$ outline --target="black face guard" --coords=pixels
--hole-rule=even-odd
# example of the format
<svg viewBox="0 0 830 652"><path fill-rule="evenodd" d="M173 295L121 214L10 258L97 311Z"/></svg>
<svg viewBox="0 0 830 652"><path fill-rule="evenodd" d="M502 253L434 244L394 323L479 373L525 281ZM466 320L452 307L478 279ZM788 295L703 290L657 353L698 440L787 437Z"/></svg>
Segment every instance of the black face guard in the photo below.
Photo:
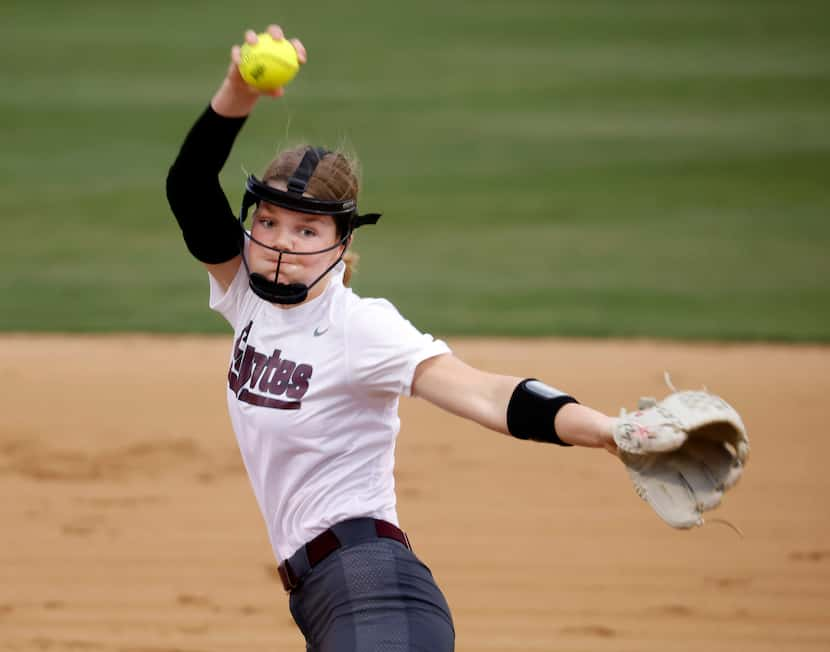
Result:
<svg viewBox="0 0 830 652"><path fill-rule="evenodd" d="M242 259L249 276L249 285L256 295L269 302L285 305L301 304L307 298L309 290L329 273L343 258L354 230L366 224L376 224L382 215L378 214L358 215L355 200L333 201L320 200L303 196L309 180L320 161L328 151L321 148L308 148L301 162L289 180L287 191L276 189L250 175L247 180L239 216L239 222L243 235L261 247L279 253L273 281L258 273L252 273L246 259L244 241L241 245ZM312 252L298 252L272 247L257 240L244 229L244 222L251 207L262 201L287 209L308 214L349 218L347 229L341 238L331 246ZM287 284L277 282L283 254L300 256L319 255L339 247L344 248L336 260L310 284L295 283Z"/></svg>

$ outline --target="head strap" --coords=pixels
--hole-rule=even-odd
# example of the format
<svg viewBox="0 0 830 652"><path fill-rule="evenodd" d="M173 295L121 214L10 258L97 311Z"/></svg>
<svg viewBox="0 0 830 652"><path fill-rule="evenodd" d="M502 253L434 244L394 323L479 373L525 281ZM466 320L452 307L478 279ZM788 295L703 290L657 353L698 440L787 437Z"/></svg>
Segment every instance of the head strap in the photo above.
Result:
<svg viewBox="0 0 830 652"><path fill-rule="evenodd" d="M382 215L375 213L370 213L362 215L355 214L351 222L351 228L354 229L364 225L372 225L376 224Z"/></svg>
<svg viewBox="0 0 830 652"><path fill-rule="evenodd" d="M318 165L329 151L323 148L317 147L308 147L300 163L288 181L287 187L288 192L302 196L305 192L309 181Z"/></svg>

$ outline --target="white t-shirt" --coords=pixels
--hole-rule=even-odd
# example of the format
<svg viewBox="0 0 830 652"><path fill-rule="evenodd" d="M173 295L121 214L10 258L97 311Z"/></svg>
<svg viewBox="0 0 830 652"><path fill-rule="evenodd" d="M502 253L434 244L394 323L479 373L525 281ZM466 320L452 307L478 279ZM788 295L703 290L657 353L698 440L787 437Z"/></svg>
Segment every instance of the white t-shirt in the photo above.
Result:
<svg viewBox="0 0 830 652"><path fill-rule="evenodd" d="M374 517L398 524L393 474L395 441L399 431L398 396L410 394L414 372L420 361L451 351L445 343L419 331L385 299L362 299L341 283L345 267L342 262L331 272L329 286L315 299L290 308L280 308L256 296L250 289L244 264L226 291L210 276L210 307L222 314L236 331L229 364L227 398L231 420L247 472L267 527L274 552L281 561L290 557L299 547L338 521L358 517Z"/></svg>

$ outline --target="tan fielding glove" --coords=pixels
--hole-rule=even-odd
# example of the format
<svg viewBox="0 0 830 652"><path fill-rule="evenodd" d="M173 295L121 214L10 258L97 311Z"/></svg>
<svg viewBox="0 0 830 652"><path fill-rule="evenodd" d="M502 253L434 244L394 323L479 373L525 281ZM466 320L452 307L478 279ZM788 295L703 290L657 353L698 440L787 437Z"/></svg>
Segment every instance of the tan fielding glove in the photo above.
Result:
<svg viewBox="0 0 830 652"><path fill-rule="evenodd" d="M665 522L676 528L689 528L704 524L702 513L718 506L725 491L733 487L742 474L749 452L749 443L744 425L738 413L722 399L706 391L684 391L673 393L659 403L653 399L641 399L638 412L622 413L614 429L614 439L637 492Z"/></svg>

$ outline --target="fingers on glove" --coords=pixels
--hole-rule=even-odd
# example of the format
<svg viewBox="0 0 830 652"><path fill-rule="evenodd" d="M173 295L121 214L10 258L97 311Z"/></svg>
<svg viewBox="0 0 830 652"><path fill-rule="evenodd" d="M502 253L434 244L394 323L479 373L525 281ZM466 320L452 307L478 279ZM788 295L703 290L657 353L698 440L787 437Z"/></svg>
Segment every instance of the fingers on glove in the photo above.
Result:
<svg viewBox="0 0 830 652"><path fill-rule="evenodd" d="M723 496L720 482L707 465L686 452L685 448L671 455L667 461L682 477L692 494L696 503L698 511L701 512L713 509L719 505Z"/></svg>
<svg viewBox="0 0 830 652"><path fill-rule="evenodd" d="M638 494L643 498L666 523L675 528L686 529L701 525L703 521L694 494L680 472L666 464L655 467L653 466L646 471L639 471L629 467L629 472Z"/></svg>
<svg viewBox="0 0 830 652"><path fill-rule="evenodd" d="M679 427L679 424L657 408L653 408L623 415L618 419L614 428L614 440L618 447L625 452L635 454L644 454L671 451L681 447L686 440L688 434Z"/></svg>
<svg viewBox="0 0 830 652"><path fill-rule="evenodd" d="M719 489L726 490L735 485L743 473L743 466L736 453L721 441L702 438L692 438L683 446L683 451L706 467L711 475L716 481Z"/></svg>

